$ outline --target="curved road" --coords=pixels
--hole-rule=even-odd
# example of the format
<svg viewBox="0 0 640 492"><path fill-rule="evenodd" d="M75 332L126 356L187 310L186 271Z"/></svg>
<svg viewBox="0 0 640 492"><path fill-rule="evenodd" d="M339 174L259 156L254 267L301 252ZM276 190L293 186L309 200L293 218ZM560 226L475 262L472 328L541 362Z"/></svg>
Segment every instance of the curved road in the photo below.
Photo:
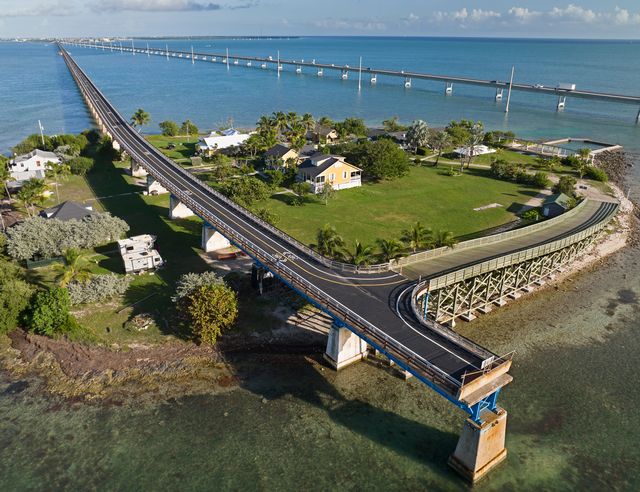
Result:
<svg viewBox="0 0 640 492"><path fill-rule="evenodd" d="M64 49L60 48L66 62L81 91L101 124L116 142L167 189L188 207L258 262L283 280L377 348L381 349L443 395L455 402L465 373L479 371L483 366L483 362L494 354L468 340L461 343L427 328L412 317L402 297L416 284L402 275L390 271L377 274L349 274L328 266L298 247L298 243L281 232L277 233L246 210L234 204L170 160L140 136L120 115ZM564 230L561 234L568 234L582 227L586 229L593 220L600 220L597 211L570 231Z"/></svg>

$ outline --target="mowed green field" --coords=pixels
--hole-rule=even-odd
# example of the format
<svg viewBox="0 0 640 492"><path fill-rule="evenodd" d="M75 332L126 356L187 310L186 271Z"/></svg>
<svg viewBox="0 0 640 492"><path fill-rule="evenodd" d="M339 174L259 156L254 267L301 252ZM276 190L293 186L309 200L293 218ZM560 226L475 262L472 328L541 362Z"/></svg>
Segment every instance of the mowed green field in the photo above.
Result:
<svg viewBox="0 0 640 492"><path fill-rule="evenodd" d="M183 136L169 137L161 135L147 135L145 138L153 145L163 152L168 157L178 162L185 164L190 164L190 157L195 155L196 145L199 140L199 136ZM170 144L176 145L174 149L167 149Z"/></svg>
<svg viewBox="0 0 640 492"><path fill-rule="evenodd" d="M291 235L307 244L315 242L317 230L327 223L332 224L349 244L357 239L370 245L380 238L399 238L403 230L418 221L435 230L450 230L457 236L471 234L512 221L521 207L531 198L537 194L538 190L489 177L488 171L475 169L465 171L462 176L445 176L441 170L428 167L413 167L408 175L396 180L364 185L359 188L337 191L327 205L311 197L304 206L290 206L288 195L275 195L265 202L267 208L278 215L277 226ZM481 207L498 202L503 207L474 211L474 208Z"/></svg>

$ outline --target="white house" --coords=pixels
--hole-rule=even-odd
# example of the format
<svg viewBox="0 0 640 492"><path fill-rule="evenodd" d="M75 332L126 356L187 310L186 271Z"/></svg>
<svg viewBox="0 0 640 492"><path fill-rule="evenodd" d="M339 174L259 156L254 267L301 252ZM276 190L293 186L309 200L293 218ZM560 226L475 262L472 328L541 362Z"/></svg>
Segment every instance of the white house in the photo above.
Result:
<svg viewBox="0 0 640 492"><path fill-rule="evenodd" d="M164 262L157 250L154 250L155 236L145 234L117 241L124 264L126 273L136 273L154 269L162 266Z"/></svg>
<svg viewBox="0 0 640 492"><path fill-rule="evenodd" d="M50 163L61 163L60 159L55 153L36 149L27 154L16 156L9 164L9 172L14 181L18 183L34 178L44 179L46 170L48 169Z"/></svg>
<svg viewBox="0 0 640 492"><path fill-rule="evenodd" d="M473 156L475 156L495 153L497 150L490 148L485 145L477 145L473 147ZM471 147L459 147L453 151L460 156L464 156L469 157L471 151Z"/></svg>
<svg viewBox="0 0 640 492"><path fill-rule="evenodd" d="M198 144L198 149L201 154L210 155L219 150L239 146L247 140L250 136L250 134L241 133L241 132L235 129L229 129L218 132L211 132L209 136L201 139Z"/></svg>

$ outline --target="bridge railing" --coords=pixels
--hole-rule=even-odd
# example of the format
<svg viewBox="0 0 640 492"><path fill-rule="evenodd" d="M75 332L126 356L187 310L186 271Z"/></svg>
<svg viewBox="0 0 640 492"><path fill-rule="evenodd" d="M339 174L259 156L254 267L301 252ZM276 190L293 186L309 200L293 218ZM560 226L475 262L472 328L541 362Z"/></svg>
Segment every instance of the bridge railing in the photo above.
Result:
<svg viewBox="0 0 640 492"><path fill-rule="evenodd" d="M577 206L561 215L535 224L505 232L473 239L459 243L452 247L442 247L416 253L406 257L397 260L393 263L392 269L398 269L407 265L413 264L471 248L500 242L506 240L524 236L560 223L578 214L586 206L587 198L578 204Z"/></svg>
<svg viewBox="0 0 640 492"><path fill-rule="evenodd" d="M315 301L322 308L334 316L370 337L386 349L394 352L407 362L426 374L433 380L453 395L460 386L460 382L421 356L406 347L392 337L388 335L329 295L316 287L285 265L285 261L274 256L239 234L203 207L187 193L173 185L169 180L157 175L158 181L175 195L186 206L216 227L235 244L259 261L271 271ZM126 148L126 141L120 142L131 155L141 162L145 161L145 155L140 155L134 148ZM86 82L95 87L76 64ZM186 173L191 180L195 179L190 173ZM182 168L174 165L174 168L183 172ZM97 92L106 100L96 87Z"/></svg>

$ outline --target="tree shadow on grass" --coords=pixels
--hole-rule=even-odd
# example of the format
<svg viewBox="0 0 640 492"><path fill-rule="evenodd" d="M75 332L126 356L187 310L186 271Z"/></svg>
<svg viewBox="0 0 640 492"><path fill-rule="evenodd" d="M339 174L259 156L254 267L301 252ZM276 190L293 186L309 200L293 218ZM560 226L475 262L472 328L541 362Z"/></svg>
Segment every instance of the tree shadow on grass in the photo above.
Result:
<svg viewBox="0 0 640 492"><path fill-rule="evenodd" d="M351 399L344 396L330 379L339 379L340 375L327 378L318 369L318 365L310 362L310 357L269 355L268 363L264 364L266 357L261 354L255 354L248 358L232 355L229 362L234 365L242 387L262 398L272 400L290 396L323 410L334 423L379 445L383 446L412 460L426 464L433 472L446 479L455 479L455 474L446 466L447 456L454 451L458 437L453 433L443 431L400 415L357 398ZM380 370L391 373L395 369L380 366ZM313 355L316 364L321 360L321 355ZM364 361L359 364L378 365L372 361ZM408 383L398 380L398 384L415 384ZM272 360L277 357L277 363Z"/></svg>

